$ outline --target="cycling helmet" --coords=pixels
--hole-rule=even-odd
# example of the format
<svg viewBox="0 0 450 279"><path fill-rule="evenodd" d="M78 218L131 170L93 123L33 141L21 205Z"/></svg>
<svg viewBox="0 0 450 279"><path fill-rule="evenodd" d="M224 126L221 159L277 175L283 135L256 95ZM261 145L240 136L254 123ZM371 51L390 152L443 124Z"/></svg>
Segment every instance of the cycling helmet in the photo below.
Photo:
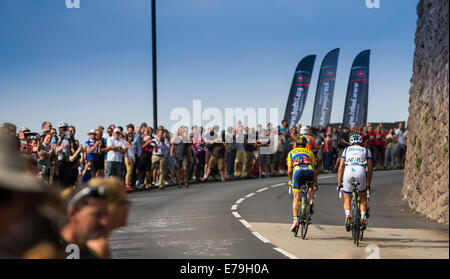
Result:
<svg viewBox="0 0 450 279"><path fill-rule="evenodd" d="M306 137L302 136L299 136L296 140L296 148L305 148L307 143L307 141Z"/></svg>
<svg viewBox="0 0 450 279"><path fill-rule="evenodd" d="M58 123L58 128L68 127L68 124L65 122L62 122Z"/></svg>
<svg viewBox="0 0 450 279"><path fill-rule="evenodd" d="M351 145L358 144L362 143L362 137L358 134L352 134L354 135L350 136L350 141Z"/></svg>
<svg viewBox="0 0 450 279"><path fill-rule="evenodd" d="M300 129L300 134L303 135L309 135L310 132L308 127L305 126Z"/></svg>

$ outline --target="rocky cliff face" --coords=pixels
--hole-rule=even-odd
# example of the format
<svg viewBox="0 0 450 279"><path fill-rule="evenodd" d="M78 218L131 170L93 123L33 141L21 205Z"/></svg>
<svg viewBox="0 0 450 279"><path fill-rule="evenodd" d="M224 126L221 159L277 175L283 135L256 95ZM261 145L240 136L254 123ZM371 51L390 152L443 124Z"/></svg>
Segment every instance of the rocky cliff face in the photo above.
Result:
<svg viewBox="0 0 450 279"><path fill-rule="evenodd" d="M407 202L412 210L443 223L449 223L449 86L449 17L448 13L449 5L449 0L420 0L417 7L418 18L415 39L415 49L413 67L413 75L411 81L408 126L407 147L403 189L403 200Z"/></svg>

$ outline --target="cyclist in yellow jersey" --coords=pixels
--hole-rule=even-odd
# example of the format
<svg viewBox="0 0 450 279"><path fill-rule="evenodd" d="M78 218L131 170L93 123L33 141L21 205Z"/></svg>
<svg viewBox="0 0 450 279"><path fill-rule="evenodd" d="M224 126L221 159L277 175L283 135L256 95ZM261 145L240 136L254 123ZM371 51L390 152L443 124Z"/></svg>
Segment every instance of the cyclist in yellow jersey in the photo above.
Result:
<svg viewBox="0 0 450 279"><path fill-rule="evenodd" d="M312 151L306 148L307 140L304 136L299 136L294 144L294 149L290 151L287 158L288 174L291 182L293 195L293 202L292 206L293 214L293 224L290 230L293 231L297 224L298 220L298 206L300 198L300 188L303 184L307 184L309 189L308 188L309 195L311 199L310 214L313 214L313 203L315 195L315 191L313 185L317 185L317 169L315 157Z"/></svg>

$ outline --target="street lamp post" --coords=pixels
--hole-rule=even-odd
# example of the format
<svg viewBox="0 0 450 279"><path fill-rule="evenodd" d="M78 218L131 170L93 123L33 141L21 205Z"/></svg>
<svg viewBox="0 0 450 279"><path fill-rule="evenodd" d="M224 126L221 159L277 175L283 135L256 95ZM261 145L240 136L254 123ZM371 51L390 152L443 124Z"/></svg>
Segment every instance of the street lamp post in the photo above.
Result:
<svg viewBox="0 0 450 279"><path fill-rule="evenodd" d="M157 0L152 0L152 61L153 83L153 127L155 132L157 128L157 68L156 47L156 18L155 1Z"/></svg>

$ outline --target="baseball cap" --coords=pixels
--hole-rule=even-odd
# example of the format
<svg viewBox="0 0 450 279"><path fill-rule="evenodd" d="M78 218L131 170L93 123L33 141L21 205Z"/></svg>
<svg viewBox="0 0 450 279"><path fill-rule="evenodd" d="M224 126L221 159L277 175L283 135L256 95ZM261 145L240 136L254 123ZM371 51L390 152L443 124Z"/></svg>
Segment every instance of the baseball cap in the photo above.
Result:
<svg viewBox="0 0 450 279"><path fill-rule="evenodd" d="M88 135L92 134L96 134L95 130L93 129L91 129L88 134Z"/></svg>
<svg viewBox="0 0 450 279"><path fill-rule="evenodd" d="M58 128L67 127L68 127L68 124L65 122L59 122L58 124Z"/></svg>
<svg viewBox="0 0 450 279"><path fill-rule="evenodd" d="M115 128L113 132L116 133L116 132L120 133L121 132L119 128Z"/></svg>
<svg viewBox="0 0 450 279"><path fill-rule="evenodd" d="M27 127L21 127L19 131L20 132L24 132L28 131L29 133L30 129Z"/></svg>

